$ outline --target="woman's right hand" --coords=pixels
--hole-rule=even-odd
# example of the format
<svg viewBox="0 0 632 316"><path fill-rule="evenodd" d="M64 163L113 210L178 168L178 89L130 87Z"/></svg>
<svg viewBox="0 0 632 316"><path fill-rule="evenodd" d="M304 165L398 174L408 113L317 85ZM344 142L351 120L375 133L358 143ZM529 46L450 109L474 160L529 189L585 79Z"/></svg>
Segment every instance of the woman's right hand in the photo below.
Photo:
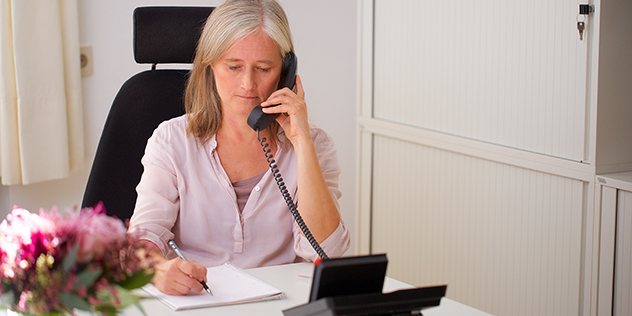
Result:
<svg viewBox="0 0 632 316"><path fill-rule="evenodd" d="M185 261L179 258L169 260L163 259L162 262L157 262L154 266L155 273L152 282L158 289L164 293L171 295L186 295L192 290L198 292L204 291L201 281L207 282L206 275L207 269L203 266L193 260L189 261Z"/></svg>
<svg viewBox="0 0 632 316"><path fill-rule="evenodd" d="M178 258L167 260L162 254L158 247L152 242L145 240L141 240L142 249L146 250L152 258L154 272L154 276L152 282L158 289L164 293L171 295L186 295L192 290L199 292L204 291L201 281L207 282L206 276L207 272L206 268L193 260L187 261Z"/></svg>

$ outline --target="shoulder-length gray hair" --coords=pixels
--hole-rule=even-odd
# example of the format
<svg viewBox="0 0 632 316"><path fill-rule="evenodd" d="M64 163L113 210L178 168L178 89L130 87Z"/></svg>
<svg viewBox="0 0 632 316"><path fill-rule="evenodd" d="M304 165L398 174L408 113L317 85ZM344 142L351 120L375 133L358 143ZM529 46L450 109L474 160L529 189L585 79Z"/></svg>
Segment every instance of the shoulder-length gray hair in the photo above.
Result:
<svg viewBox="0 0 632 316"><path fill-rule="evenodd" d="M189 118L187 133L192 133L197 139L203 143L207 141L219 130L222 119L221 101L216 88L214 76L210 64L216 61L240 39L261 30L273 39L279 46L281 57L294 50L288 21L282 6L274 0L228 0L213 10L206 22L197 46L192 68L190 72L185 94L185 108ZM276 137L279 126L276 121L270 127L272 137Z"/></svg>

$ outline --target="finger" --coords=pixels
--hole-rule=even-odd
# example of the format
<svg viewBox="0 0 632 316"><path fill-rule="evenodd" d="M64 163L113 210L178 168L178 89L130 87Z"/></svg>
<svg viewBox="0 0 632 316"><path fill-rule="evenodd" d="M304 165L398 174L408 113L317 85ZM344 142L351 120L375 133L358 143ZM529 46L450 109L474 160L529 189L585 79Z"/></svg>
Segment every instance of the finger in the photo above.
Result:
<svg viewBox="0 0 632 316"><path fill-rule="evenodd" d="M303 87L302 82L298 74L296 77L294 90L285 87L281 89L277 90L270 94L270 96L263 102L261 104L262 107L277 105L283 103L283 97L287 97L294 100L296 95L300 100L304 100L305 93Z"/></svg>
<svg viewBox="0 0 632 316"><path fill-rule="evenodd" d="M266 102L262 103L263 111L265 113L271 114L276 113L286 113L291 114L301 110L301 108L305 107L305 103L303 99L299 98L295 93L287 91L287 94L280 94L275 96L271 96Z"/></svg>
<svg viewBox="0 0 632 316"><path fill-rule="evenodd" d="M284 87L284 89L273 92L265 101L261 103L262 108L270 107L274 107L278 105L280 105L287 101L291 99L292 94L295 94L290 90Z"/></svg>
<svg viewBox="0 0 632 316"><path fill-rule="evenodd" d="M296 93L299 98L304 100L305 94L305 93L302 82L300 78L300 75L296 75L295 83Z"/></svg>
<svg viewBox="0 0 632 316"><path fill-rule="evenodd" d="M182 260L178 258L166 262L157 266L156 272L157 272L152 281L162 292L172 295L187 295L191 289L195 290L199 292L203 290L202 286L197 281L181 271L177 263Z"/></svg>
<svg viewBox="0 0 632 316"><path fill-rule="evenodd" d="M182 278L178 278L173 280L170 284L172 290L180 295L186 295L192 290L198 292L202 292L203 288L199 282L192 278L188 276L183 276Z"/></svg>
<svg viewBox="0 0 632 316"><path fill-rule="evenodd" d="M197 271L195 275L202 278L198 278L199 281L203 281L206 282L207 280L207 268L204 266L198 263L194 260L190 260L189 262L193 264L193 265Z"/></svg>
<svg viewBox="0 0 632 316"><path fill-rule="evenodd" d="M187 294L189 290L192 290L197 292L201 292L204 290L203 287L200 282L194 278L190 276L187 275L180 278L177 280L182 286L186 288L186 290Z"/></svg>
<svg viewBox="0 0 632 316"><path fill-rule="evenodd" d="M182 272L183 271L178 271L177 276L170 278L170 283L172 288L182 294L187 294L191 290L198 292L200 292L204 290L200 282L196 279L189 275Z"/></svg>
<svg viewBox="0 0 632 316"><path fill-rule="evenodd" d="M284 115L278 115L276 119L276 120L279 124L279 125L283 126L285 121L289 119L289 115L285 113L282 114Z"/></svg>
<svg viewBox="0 0 632 316"><path fill-rule="evenodd" d="M177 262L178 268L184 274L189 276L193 278L199 282L202 281L206 281L206 268L201 265L193 260L189 261L181 260Z"/></svg>

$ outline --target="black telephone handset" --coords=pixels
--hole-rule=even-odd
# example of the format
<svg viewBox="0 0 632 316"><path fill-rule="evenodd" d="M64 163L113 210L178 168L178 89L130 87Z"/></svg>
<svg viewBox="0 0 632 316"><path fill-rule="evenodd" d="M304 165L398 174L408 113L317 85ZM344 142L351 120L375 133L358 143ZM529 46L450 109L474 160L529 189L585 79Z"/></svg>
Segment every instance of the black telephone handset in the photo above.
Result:
<svg viewBox="0 0 632 316"><path fill-rule="evenodd" d="M293 90L297 68L297 56L292 52L288 52L284 60L280 77L278 90L286 87ZM251 112L248 117L247 122L255 131L261 131L268 127L276 118L279 114L264 114L261 106L256 106Z"/></svg>
<svg viewBox="0 0 632 316"><path fill-rule="evenodd" d="M318 255L324 260L328 259L326 254L315 239L304 222L288 191L282 178L265 137L260 139L259 132L268 127L276 118L279 114L264 114L261 106L256 106L251 112L247 118L247 122L257 133L257 137L262 147L271 171L282 195L290 211L301 230ZM289 52L285 57L281 73L279 89L287 87L293 90L297 68L297 57L293 52Z"/></svg>

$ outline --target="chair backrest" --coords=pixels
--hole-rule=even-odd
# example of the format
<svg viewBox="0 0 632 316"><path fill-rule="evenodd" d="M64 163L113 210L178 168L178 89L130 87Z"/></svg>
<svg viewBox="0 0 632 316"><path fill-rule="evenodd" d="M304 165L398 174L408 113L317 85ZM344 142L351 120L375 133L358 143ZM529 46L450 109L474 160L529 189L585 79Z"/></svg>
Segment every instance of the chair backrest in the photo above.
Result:
<svg viewBox="0 0 632 316"><path fill-rule="evenodd" d="M180 69L156 69L156 64L170 63L185 64L192 62L196 45L205 22L213 7L141 7L134 10L134 57L137 63L153 64L152 69L136 74L123 84L112 104L100 139L82 201L82 207L95 206L99 201L103 202L107 213L122 219L128 219L132 216L137 194L135 189L140 179L143 168L140 162L148 139L160 122L185 114L183 99L188 70Z"/></svg>

